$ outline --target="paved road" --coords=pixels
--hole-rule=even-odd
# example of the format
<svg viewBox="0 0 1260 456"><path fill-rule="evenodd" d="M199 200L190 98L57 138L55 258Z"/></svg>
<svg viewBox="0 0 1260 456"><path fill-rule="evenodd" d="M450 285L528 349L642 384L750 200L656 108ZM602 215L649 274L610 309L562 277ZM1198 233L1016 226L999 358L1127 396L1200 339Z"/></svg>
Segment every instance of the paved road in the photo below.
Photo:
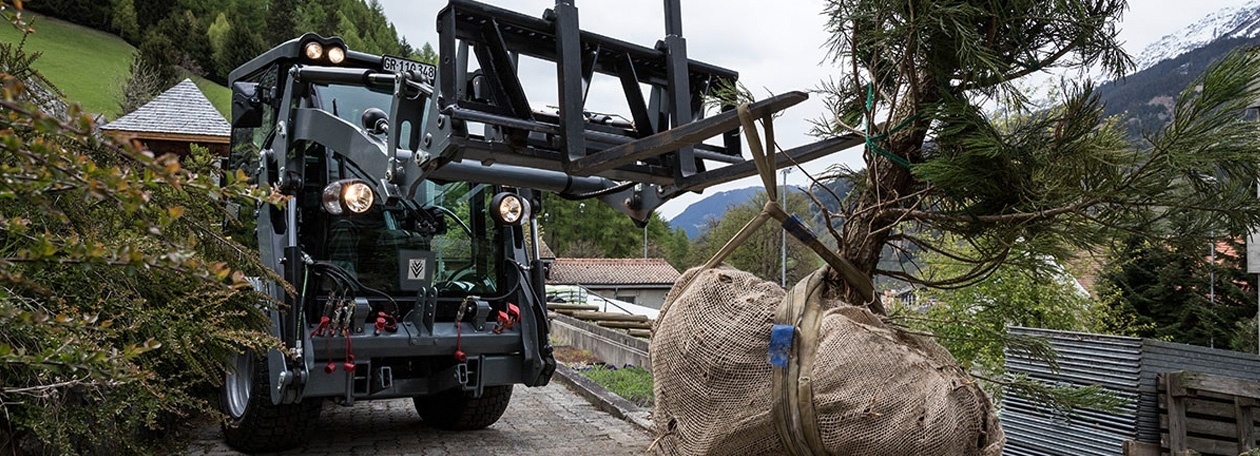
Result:
<svg viewBox="0 0 1260 456"><path fill-rule="evenodd" d="M485 430L459 433L433 430L421 424L410 399L361 402L351 407L326 404L314 437L307 446L282 454L325 455L461 455L465 454L500 455L642 455L651 443L649 435L637 427L598 410L563 384L555 379L548 386L539 388L516 386L509 408L498 422ZM224 444L217 424L203 426L195 431L188 455L239 455Z"/></svg>

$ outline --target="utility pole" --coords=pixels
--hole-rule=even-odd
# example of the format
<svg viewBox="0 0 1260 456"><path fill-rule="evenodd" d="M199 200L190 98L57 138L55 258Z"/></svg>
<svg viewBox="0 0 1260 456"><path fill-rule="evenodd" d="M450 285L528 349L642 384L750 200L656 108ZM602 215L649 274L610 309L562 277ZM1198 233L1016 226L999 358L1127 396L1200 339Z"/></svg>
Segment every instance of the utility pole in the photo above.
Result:
<svg viewBox="0 0 1260 456"><path fill-rule="evenodd" d="M786 288L786 230L780 230L781 236L781 286ZM791 168L784 168L782 171L782 188L780 192L780 205L785 212L789 212L786 206L787 190L787 177L791 170Z"/></svg>
<svg viewBox="0 0 1260 456"><path fill-rule="evenodd" d="M1254 226L1247 237L1246 248L1246 265L1248 273L1257 273L1257 278L1256 284L1257 290L1257 309L1256 320L1257 354L1260 354L1260 234ZM1260 197L1260 181L1257 184L1257 197Z"/></svg>
<svg viewBox="0 0 1260 456"><path fill-rule="evenodd" d="M648 241L647 238L648 232L647 228L649 224L645 223L643 229L643 258L646 259L648 258ZM649 222L650 224L650 219Z"/></svg>

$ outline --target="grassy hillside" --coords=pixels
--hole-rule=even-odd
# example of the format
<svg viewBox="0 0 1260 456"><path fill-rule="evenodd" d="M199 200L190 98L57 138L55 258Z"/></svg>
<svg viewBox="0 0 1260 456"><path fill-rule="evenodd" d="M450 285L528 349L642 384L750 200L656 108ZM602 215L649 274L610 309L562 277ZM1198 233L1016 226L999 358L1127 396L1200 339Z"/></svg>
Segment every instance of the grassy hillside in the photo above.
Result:
<svg viewBox="0 0 1260 456"><path fill-rule="evenodd" d="M189 76L208 99L224 118L230 120L231 91L226 87L218 84L214 82L194 75Z"/></svg>
<svg viewBox="0 0 1260 456"><path fill-rule="evenodd" d="M86 111L103 114L111 120L120 116L121 87L128 76L135 49L118 36L48 17L26 12L25 16L36 31L27 40L25 49L28 53L43 52L34 66L65 94L67 100L81 104ZM230 105L230 93L227 88L193 75L192 78L215 106L226 118ZM21 39L21 33L11 27L0 27L0 41L15 42Z"/></svg>
<svg viewBox="0 0 1260 456"><path fill-rule="evenodd" d="M25 49L28 53L43 52L42 56L34 65L38 70L63 92L69 101L78 102L88 111L103 114L112 119L119 115L120 88L128 75L134 48L117 36L67 22L33 14L25 13L30 17L29 21L36 31L27 40ZM15 42L21 39L21 33L11 27L0 27L0 41Z"/></svg>

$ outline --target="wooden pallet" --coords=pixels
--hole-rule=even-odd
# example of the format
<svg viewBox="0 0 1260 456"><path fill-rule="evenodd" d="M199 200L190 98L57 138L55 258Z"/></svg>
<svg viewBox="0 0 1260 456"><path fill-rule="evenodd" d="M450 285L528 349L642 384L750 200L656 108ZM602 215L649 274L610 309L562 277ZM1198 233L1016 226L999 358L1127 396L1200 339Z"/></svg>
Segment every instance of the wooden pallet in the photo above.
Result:
<svg viewBox="0 0 1260 456"><path fill-rule="evenodd" d="M1256 410L1260 405L1260 382L1249 380L1194 372L1181 371L1158 374L1162 453L1177 456L1189 453L1189 449L1203 455L1219 455L1234 456L1256 448L1260 414Z"/></svg>

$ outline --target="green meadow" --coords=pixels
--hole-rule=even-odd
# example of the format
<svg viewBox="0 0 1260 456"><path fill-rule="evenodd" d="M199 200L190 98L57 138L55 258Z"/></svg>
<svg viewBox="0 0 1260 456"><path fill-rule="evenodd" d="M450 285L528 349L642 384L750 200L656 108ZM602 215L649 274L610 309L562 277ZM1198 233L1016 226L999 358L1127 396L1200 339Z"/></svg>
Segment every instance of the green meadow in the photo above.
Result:
<svg viewBox="0 0 1260 456"><path fill-rule="evenodd" d="M103 114L111 120L120 116L121 89L128 76L135 48L117 36L71 23L27 12L22 14L36 31L26 38L24 49L28 53L43 53L33 66L60 90L68 101L79 103L86 111ZM230 105L230 91L226 88L197 76L190 76L220 112L227 116ZM22 39L22 33L13 27L0 25L0 42L15 43Z"/></svg>

